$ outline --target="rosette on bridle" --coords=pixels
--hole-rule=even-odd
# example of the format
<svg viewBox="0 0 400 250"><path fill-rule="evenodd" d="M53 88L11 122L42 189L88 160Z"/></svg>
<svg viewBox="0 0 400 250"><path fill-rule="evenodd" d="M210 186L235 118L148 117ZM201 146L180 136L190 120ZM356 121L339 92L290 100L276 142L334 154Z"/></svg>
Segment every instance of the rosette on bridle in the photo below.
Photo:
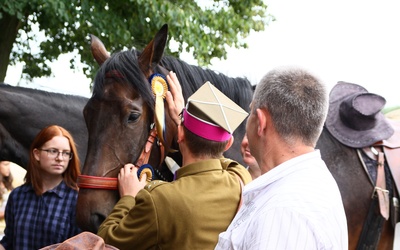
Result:
<svg viewBox="0 0 400 250"><path fill-rule="evenodd" d="M166 135L165 126L165 122L164 101L165 97L168 90L168 86L165 78L163 75L155 73L156 74L151 75L149 79L150 85L151 83L151 88L155 98L155 123L158 135L159 135L159 139L161 140L161 143L165 144L165 133Z"/></svg>

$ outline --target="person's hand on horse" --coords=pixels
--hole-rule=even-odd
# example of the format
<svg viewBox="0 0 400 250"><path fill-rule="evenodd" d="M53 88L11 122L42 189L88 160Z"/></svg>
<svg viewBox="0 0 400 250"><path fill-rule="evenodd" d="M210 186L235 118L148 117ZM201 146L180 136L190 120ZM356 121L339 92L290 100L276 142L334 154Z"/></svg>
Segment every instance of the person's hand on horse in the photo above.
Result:
<svg viewBox="0 0 400 250"><path fill-rule="evenodd" d="M180 124L180 119L179 115L183 109L184 107L184 102L185 102L183 97L182 90L179 80L178 80L176 75L174 72L170 71L170 72L167 76L167 80L169 84L169 90L166 95L166 99L168 104L169 112L171 119L175 122L176 126Z"/></svg>
<svg viewBox="0 0 400 250"><path fill-rule="evenodd" d="M143 189L147 182L146 180L147 176L146 174L143 174L140 180L138 179L137 174L138 169L132 164L128 163L130 164L125 164L125 166L121 169L119 174L118 175L118 184L120 196L121 197L128 195L135 197L140 190Z"/></svg>

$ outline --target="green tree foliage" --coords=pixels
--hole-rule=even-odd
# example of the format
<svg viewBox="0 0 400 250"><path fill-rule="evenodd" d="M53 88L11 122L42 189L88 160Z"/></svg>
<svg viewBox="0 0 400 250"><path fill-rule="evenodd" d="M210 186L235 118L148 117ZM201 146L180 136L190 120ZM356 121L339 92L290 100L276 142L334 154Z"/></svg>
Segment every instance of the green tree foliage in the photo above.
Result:
<svg viewBox="0 0 400 250"><path fill-rule="evenodd" d="M212 58L226 58L226 46L239 48L248 46L242 39L247 37L251 30L262 31L273 18L267 12L267 7L262 0L179 0L173 1L151 0L94 0L0 0L0 29L2 33L0 37L0 81L4 80L8 64L14 65L18 62L24 62L23 74L27 79L51 75L51 69L48 64L57 59L60 54L76 51L80 54L81 58L75 58L71 60L71 68L75 68L81 62L85 64L84 72L88 77L92 77L97 66L90 52L89 45L89 34L93 34L99 37L104 43L108 50L112 52L134 47L141 50L152 39L154 35L165 22L169 24L169 34L168 43L172 38L179 47L173 52L168 49L167 53L177 56L184 50L192 52L199 65L208 65Z"/></svg>

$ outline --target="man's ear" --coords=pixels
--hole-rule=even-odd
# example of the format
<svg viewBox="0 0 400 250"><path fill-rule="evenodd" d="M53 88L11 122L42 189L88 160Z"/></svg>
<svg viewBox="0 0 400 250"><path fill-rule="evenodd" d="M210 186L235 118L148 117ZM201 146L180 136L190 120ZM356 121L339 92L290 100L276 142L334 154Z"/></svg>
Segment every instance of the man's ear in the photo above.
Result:
<svg viewBox="0 0 400 250"><path fill-rule="evenodd" d="M184 135L184 131L183 126L182 124L178 126L177 133L178 134L177 137L177 142L179 143L183 141Z"/></svg>
<svg viewBox="0 0 400 250"><path fill-rule="evenodd" d="M257 116L257 134L260 136L263 132L265 130L267 123L266 125L267 119L267 111L263 109L258 109L256 110Z"/></svg>
<svg viewBox="0 0 400 250"><path fill-rule="evenodd" d="M225 147L224 152L228 150L232 145L234 141L234 139L233 134L228 141L228 142Z"/></svg>

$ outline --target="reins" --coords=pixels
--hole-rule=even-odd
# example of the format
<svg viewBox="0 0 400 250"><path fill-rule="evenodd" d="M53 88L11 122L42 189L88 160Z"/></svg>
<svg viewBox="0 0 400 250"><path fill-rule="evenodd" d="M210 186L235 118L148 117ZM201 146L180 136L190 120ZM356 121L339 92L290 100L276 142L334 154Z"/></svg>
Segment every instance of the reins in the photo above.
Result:
<svg viewBox="0 0 400 250"><path fill-rule="evenodd" d="M79 188L95 189L118 190L118 179L114 177L104 177L84 175L79 175L77 179L77 184ZM146 143L138 159L134 165L139 168L141 166L148 163L154 143L157 139L157 144L160 148L160 161L159 165L161 165L163 161L165 153L165 149L163 144L158 140L157 134L157 130L155 126L152 126Z"/></svg>

